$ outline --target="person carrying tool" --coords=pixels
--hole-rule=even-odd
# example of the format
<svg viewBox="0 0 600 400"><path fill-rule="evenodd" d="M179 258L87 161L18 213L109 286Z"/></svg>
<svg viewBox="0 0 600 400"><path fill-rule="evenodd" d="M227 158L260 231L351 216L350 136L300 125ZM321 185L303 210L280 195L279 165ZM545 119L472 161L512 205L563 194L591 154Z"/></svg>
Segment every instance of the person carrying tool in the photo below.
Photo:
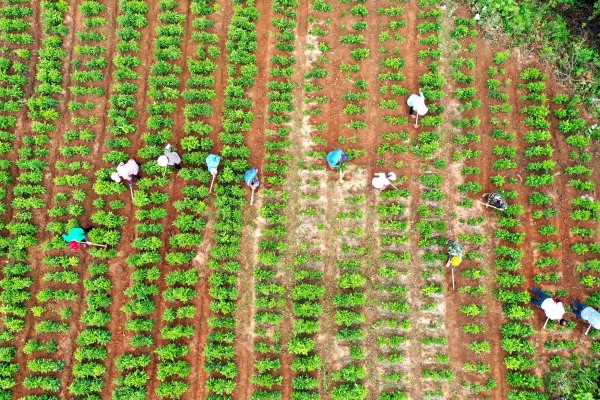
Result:
<svg viewBox="0 0 600 400"><path fill-rule="evenodd" d="M529 290L539 297L539 299L532 296L530 301L535 305L543 310L547 318L546 322L543 327L545 327L548 320L558 320L561 326L565 326L567 322L563 317L565 311L564 307L562 303L558 298L554 300L543 291L536 287L533 287Z"/></svg>
<svg viewBox="0 0 600 400"><path fill-rule="evenodd" d="M342 164L340 163L349 161L348 160L348 155L343 152L341 148L334 151L329 152L326 158L328 163L330 167L335 169L336 168L341 170Z"/></svg>
<svg viewBox="0 0 600 400"><path fill-rule="evenodd" d="M493 193L486 193L482 195L486 199L487 203L484 203L485 205L502 211L506 210L508 207L508 205L506 201L503 196L496 192L491 192Z"/></svg>
<svg viewBox="0 0 600 400"><path fill-rule="evenodd" d="M462 261L463 253L463 248L458 242L448 239L446 243L448 247L449 258L446 264L446 268L451 265L452 269L451 268L452 276L452 288L454 289L455 284L454 283L454 271L457 266L459 266Z"/></svg>
<svg viewBox="0 0 600 400"><path fill-rule="evenodd" d="M251 187L252 191L252 193L250 205L254 204L253 203L254 194L255 190L259 187L260 183L257 177L257 170L256 168L252 168L246 172L244 176L244 180L247 185Z"/></svg>
<svg viewBox="0 0 600 400"><path fill-rule="evenodd" d="M111 179L119 184L123 179L129 182L130 187L133 183L133 178L140 179L139 172L139 166L133 159L129 159L126 164L122 162L116 167L116 171L111 174Z"/></svg>
<svg viewBox="0 0 600 400"><path fill-rule="evenodd" d="M454 268L455 267L459 266L462 261L463 253L463 248L458 242L448 239L446 245L447 243L448 249L449 259L447 263L447 267L451 264Z"/></svg>
<svg viewBox="0 0 600 400"><path fill-rule="evenodd" d="M208 170L211 174L212 175L212 179L209 191L209 194L212 190L212 189L214 182L216 176L218 172L217 168L218 168L220 161L220 157L216 155L212 154L211 154L206 158L206 162Z"/></svg>
<svg viewBox="0 0 600 400"><path fill-rule="evenodd" d="M415 124L415 128L418 128L418 117L426 115L428 111L428 107L425 104L425 98L421 88L419 90L419 94L412 94L407 100L407 104L409 107L409 114L412 118L416 118ZM416 115L414 114L416 110Z"/></svg>
<svg viewBox="0 0 600 400"><path fill-rule="evenodd" d="M174 166L177 170L181 169L181 157L176 152L171 150L172 146L171 144L167 144L165 148L164 154L158 157L157 161L158 165L165 168L165 170L167 166Z"/></svg>
<svg viewBox="0 0 600 400"><path fill-rule="evenodd" d="M600 313L591 307L581 303L575 301L571 303L572 311L575 315L589 323L592 328L596 329L600 329ZM587 332L586 330L586 336L589 331L589 327Z"/></svg>
<svg viewBox="0 0 600 400"><path fill-rule="evenodd" d="M390 171L387 175L383 173L377 173L375 174L373 180L372 178L372 183L373 187L377 189L382 191L384 190L390 185L395 186L390 182L396 180L396 174Z"/></svg>

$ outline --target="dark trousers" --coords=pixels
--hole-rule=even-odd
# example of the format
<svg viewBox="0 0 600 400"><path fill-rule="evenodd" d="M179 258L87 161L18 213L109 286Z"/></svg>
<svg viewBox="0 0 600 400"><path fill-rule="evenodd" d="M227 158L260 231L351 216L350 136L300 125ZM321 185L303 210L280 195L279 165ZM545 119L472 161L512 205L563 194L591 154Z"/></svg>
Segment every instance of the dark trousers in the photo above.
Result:
<svg viewBox="0 0 600 400"><path fill-rule="evenodd" d="M577 317L582 318L581 316L581 312L586 308L588 307L587 305L579 303L580 302L573 302L571 303L572 309L572 311Z"/></svg>
<svg viewBox="0 0 600 400"><path fill-rule="evenodd" d="M178 164L174 164L174 167L178 170L180 170L182 167L180 163Z"/></svg>
<svg viewBox="0 0 600 400"><path fill-rule="evenodd" d="M414 108L413 107L409 107L409 115L413 115L414 111Z"/></svg>
<svg viewBox="0 0 600 400"><path fill-rule="evenodd" d="M532 297L532 303L537 306L541 308L542 303L547 299L551 297L549 296L538 288L533 286L530 290L538 296L539 296L539 300Z"/></svg>

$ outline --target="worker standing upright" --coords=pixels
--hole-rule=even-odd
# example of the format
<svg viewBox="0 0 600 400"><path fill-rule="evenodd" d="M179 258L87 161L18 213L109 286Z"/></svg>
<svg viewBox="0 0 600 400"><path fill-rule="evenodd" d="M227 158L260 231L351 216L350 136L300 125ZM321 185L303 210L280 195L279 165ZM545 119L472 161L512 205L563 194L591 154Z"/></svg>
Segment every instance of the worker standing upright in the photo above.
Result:
<svg viewBox="0 0 600 400"><path fill-rule="evenodd" d="M537 287L533 287L529 290L539 297L535 299L532 295L531 301L532 303L543 310L547 318L551 320L558 320L561 326L565 326L567 322L563 317L565 311L564 307L562 303L559 299L554 300L548 295Z"/></svg>
<svg viewBox="0 0 600 400"><path fill-rule="evenodd" d="M428 111L428 107L425 104L425 98L421 88L419 90L419 94L412 94L407 100L407 104L409 107L409 114L412 118L416 118L415 124L415 128L418 128L418 117L426 115Z"/></svg>

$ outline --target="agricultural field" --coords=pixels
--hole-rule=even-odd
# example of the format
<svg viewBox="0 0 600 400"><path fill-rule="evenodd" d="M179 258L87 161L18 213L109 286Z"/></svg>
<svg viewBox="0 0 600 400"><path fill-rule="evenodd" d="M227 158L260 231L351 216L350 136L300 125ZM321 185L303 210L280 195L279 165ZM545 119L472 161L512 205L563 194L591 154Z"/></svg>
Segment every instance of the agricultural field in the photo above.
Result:
<svg viewBox="0 0 600 400"><path fill-rule="evenodd" d="M598 121L585 106L586 99L556 81L553 71L532 52L510 46L500 33L490 40L466 4L449 0L2 0L0 7L0 311L0 400L112 399L117 400L170 399L248 400L463 399L552 400L562 395L581 400L600 399L597 387L572 385L566 371L578 368L598 380L600 365L589 360L600 353L600 332L568 312L566 327L549 320L530 301L529 288L536 285L568 305L575 300L600 309L600 202L594 186L600 185ZM118 164L132 158L141 164L140 178L132 187L109 179ZM429 110L416 128L408 113L407 98L422 88ZM76 226L90 227L89 240L98 245L72 250L61 236ZM451 277L445 240L461 242L466 255ZM168 143L182 156L182 169L163 168L156 162ZM399 178L384 192L373 189L370 179L378 172L394 172ZM341 173L326 166L326 154L340 147L349 155ZM487 192L500 192L510 204L504 212L480 204ZM251 192L242 179L248 168L257 168L261 184L250 206ZM205 160L210 153L223 157L213 188Z"/></svg>

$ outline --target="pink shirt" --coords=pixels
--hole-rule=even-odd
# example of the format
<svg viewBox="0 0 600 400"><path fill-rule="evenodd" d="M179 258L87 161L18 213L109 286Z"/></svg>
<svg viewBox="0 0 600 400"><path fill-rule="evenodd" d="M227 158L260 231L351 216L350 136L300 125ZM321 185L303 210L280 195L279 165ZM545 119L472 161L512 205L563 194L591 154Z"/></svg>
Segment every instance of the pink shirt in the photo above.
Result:
<svg viewBox="0 0 600 400"><path fill-rule="evenodd" d="M127 180L131 180L133 176L138 174L139 172L139 167L137 163L132 159L131 159L126 163L121 163L116 167L117 172L123 179Z"/></svg>

